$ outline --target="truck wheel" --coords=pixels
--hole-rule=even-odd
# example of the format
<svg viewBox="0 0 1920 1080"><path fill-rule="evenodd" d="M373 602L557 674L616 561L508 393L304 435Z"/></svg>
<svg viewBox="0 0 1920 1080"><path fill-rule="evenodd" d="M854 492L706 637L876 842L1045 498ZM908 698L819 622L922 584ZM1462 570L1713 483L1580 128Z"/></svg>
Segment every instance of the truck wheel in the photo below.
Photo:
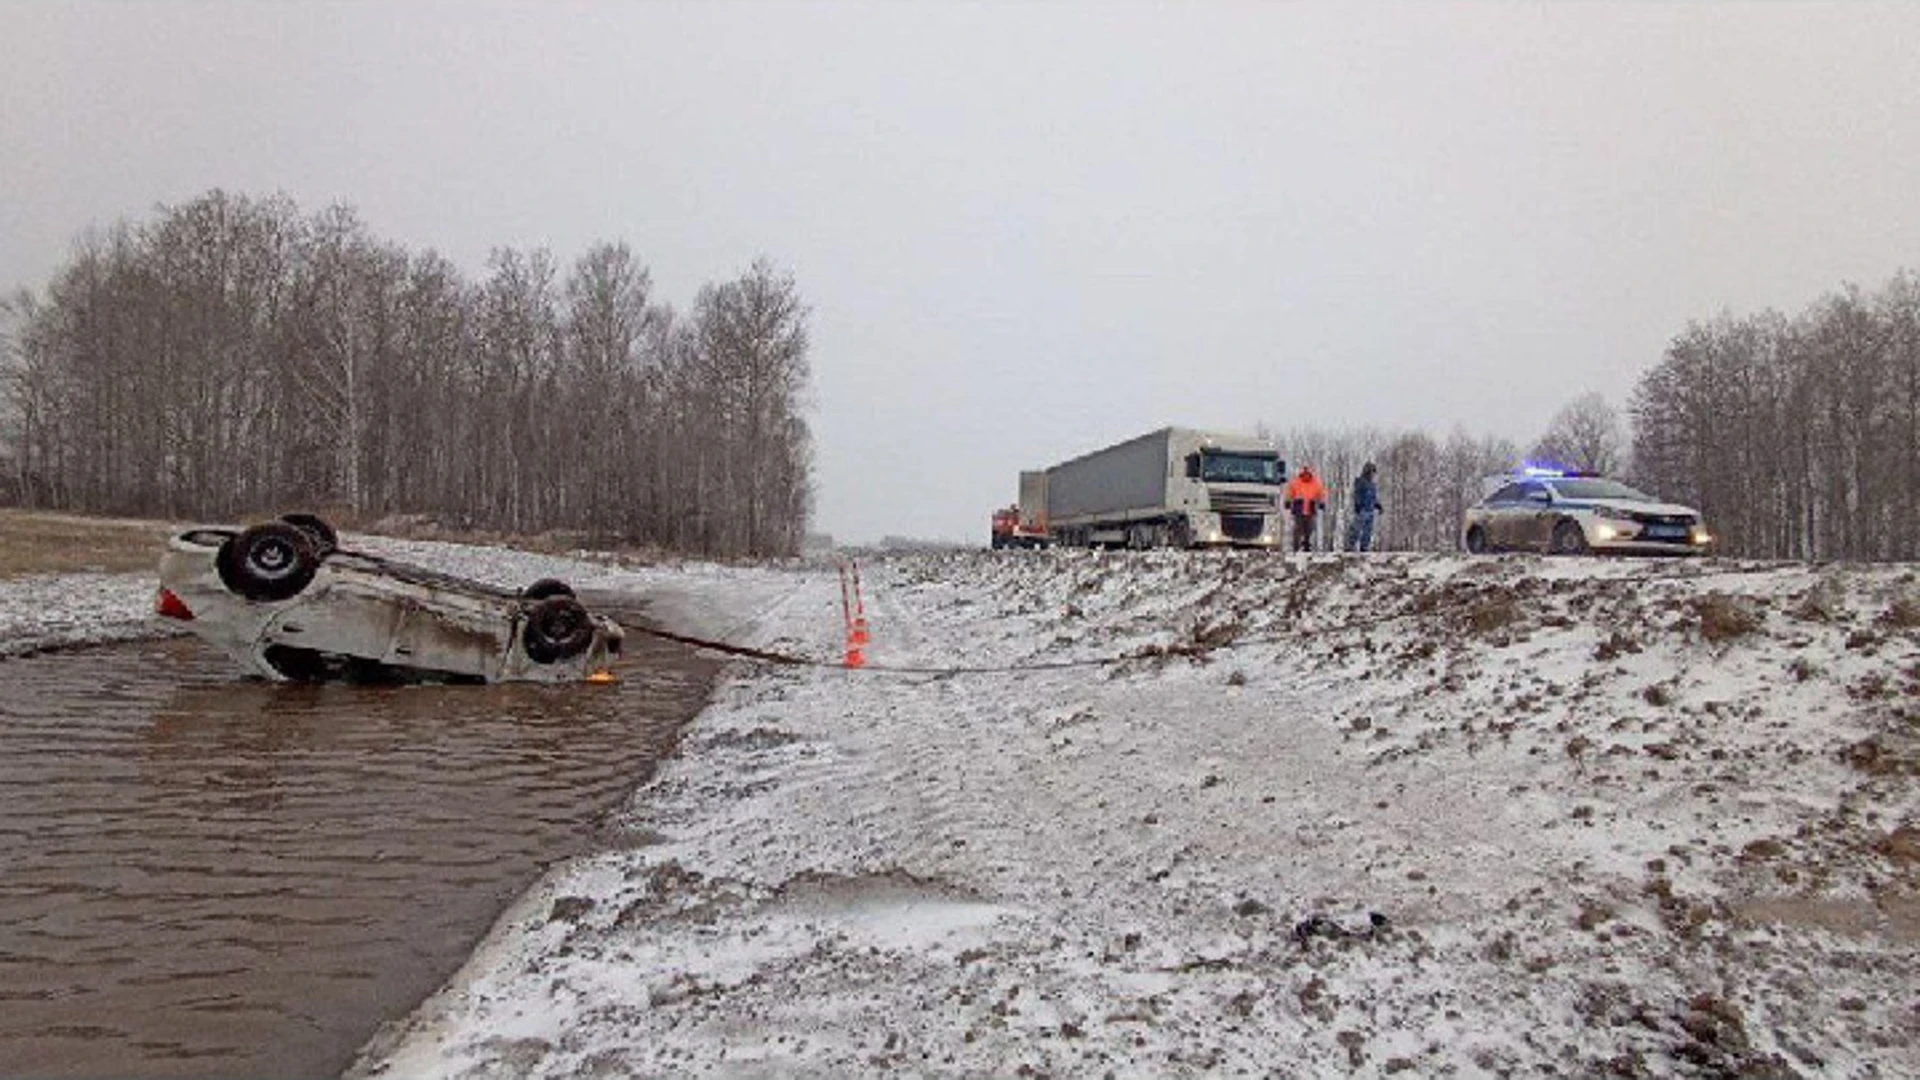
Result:
<svg viewBox="0 0 1920 1080"><path fill-rule="evenodd" d="M583 605L573 596L559 595L540 600L529 610L522 638L526 653L536 663L549 664L578 655L591 644L594 630L591 619Z"/></svg>
<svg viewBox="0 0 1920 1080"><path fill-rule="evenodd" d="M1552 534L1550 552L1554 554L1569 555L1583 555L1588 553L1589 549L1583 530L1575 521L1563 520L1556 525Z"/></svg>
<svg viewBox="0 0 1920 1080"><path fill-rule="evenodd" d="M216 569L224 585L233 592L249 600L268 602L288 599L300 593L312 580L318 568L320 557L308 532L287 522L272 522L248 528L224 543L216 556Z"/></svg>
<svg viewBox="0 0 1920 1080"><path fill-rule="evenodd" d="M1465 547L1469 553L1477 555L1487 553L1489 549L1485 532L1481 526L1475 525L1468 529L1465 539Z"/></svg>

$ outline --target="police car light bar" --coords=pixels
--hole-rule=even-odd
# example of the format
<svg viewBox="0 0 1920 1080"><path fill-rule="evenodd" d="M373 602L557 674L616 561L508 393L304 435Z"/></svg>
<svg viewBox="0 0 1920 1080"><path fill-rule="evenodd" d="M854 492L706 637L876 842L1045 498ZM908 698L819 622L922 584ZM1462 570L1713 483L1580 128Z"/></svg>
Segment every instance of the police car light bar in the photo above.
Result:
<svg viewBox="0 0 1920 1080"><path fill-rule="evenodd" d="M1553 465L1537 464L1524 461L1515 472L1528 477L1549 479L1586 478L1598 477L1600 474L1587 470L1576 469Z"/></svg>

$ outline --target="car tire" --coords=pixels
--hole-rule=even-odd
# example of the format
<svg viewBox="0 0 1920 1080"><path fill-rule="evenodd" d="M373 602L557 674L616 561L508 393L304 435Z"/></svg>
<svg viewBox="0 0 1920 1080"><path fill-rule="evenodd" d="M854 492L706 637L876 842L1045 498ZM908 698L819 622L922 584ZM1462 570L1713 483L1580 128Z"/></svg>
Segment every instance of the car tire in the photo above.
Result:
<svg viewBox="0 0 1920 1080"><path fill-rule="evenodd" d="M577 594L570 585L558 578L541 578L524 588L521 594L524 599L536 601L556 596L573 597Z"/></svg>
<svg viewBox="0 0 1920 1080"><path fill-rule="evenodd" d="M216 569L224 585L233 592L249 600L268 602L286 600L298 595L313 579L320 561L310 534L305 530L287 522L272 522L251 527L223 543L216 557Z"/></svg>
<svg viewBox="0 0 1920 1080"><path fill-rule="evenodd" d="M289 513L281 517L281 521L300 529L307 534L312 541L316 556L322 558L338 549L338 534L332 526L317 515L306 513Z"/></svg>
<svg viewBox="0 0 1920 1080"><path fill-rule="evenodd" d="M528 612L522 639L526 654L536 663L551 664L577 655L587 649L592 641L594 629L591 619L583 605L573 596L550 596L535 603Z"/></svg>
<svg viewBox="0 0 1920 1080"><path fill-rule="evenodd" d="M1577 522L1570 520L1561 520L1555 527L1552 533L1549 553L1561 555L1584 555L1590 552L1583 530Z"/></svg>
<svg viewBox="0 0 1920 1080"><path fill-rule="evenodd" d="M1485 531L1481 526L1475 525L1468 529L1465 538L1465 547L1468 552L1476 555L1485 554L1490 551Z"/></svg>

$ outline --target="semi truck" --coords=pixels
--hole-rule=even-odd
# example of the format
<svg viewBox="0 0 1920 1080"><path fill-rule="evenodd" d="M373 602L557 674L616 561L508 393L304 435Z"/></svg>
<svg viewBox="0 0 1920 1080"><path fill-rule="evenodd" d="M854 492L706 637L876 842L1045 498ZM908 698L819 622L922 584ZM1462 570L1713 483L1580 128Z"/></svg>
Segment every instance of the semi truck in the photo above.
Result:
<svg viewBox="0 0 1920 1080"><path fill-rule="evenodd" d="M1142 548L1234 545L1272 548L1283 541L1281 494L1286 468L1275 445L1266 439L1169 427L1057 464L1039 473L1022 473L1020 514L1054 542L1062 545ZM1030 494L1038 507L1028 518Z"/></svg>

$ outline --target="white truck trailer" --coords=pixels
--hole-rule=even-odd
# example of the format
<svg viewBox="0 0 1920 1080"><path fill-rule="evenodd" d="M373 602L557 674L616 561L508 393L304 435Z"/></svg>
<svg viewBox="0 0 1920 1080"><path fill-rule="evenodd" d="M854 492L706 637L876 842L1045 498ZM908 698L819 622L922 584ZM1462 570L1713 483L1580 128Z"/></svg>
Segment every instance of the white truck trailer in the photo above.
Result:
<svg viewBox="0 0 1920 1080"><path fill-rule="evenodd" d="M1168 427L1045 469L1046 530L1057 544L1077 546L1178 547L1221 545L1273 547L1284 537L1280 503L1286 468L1273 442L1262 439Z"/></svg>

